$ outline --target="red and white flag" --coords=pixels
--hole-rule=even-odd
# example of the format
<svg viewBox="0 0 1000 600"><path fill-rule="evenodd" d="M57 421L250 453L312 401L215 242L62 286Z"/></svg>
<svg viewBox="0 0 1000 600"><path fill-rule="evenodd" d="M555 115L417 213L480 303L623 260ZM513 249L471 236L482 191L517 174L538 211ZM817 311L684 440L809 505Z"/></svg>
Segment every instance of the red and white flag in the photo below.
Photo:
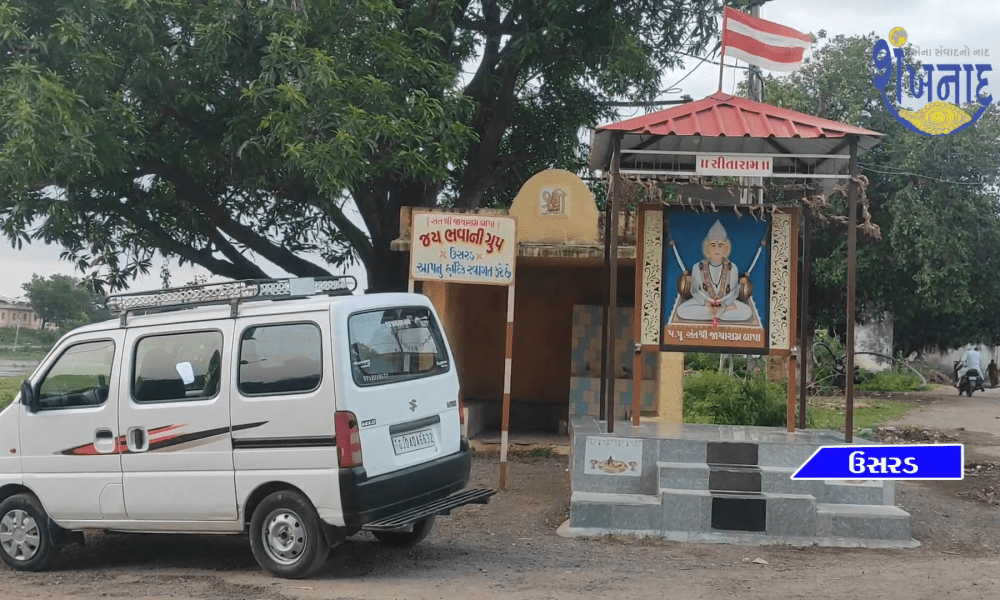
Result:
<svg viewBox="0 0 1000 600"><path fill-rule="evenodd" d="M810 48L814 40L811 34L805 34L791 28L755 17L725 6L722 39L722 50L724 55L733 57L764 69L787 72L796 70L803 62L805 50Z"/></svg>

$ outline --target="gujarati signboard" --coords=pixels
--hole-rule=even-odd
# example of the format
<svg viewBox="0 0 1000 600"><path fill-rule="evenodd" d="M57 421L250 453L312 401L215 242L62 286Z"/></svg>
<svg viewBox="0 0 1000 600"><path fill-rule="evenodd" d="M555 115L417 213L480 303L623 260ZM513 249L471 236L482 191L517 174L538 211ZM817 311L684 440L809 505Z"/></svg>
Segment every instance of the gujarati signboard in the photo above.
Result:
<svg viewBox="0 0 1000 600"><path fill-rule="evenodd" d="M724 155L718 154L699 154L696 158L696 174L700 176L771 176L773 172L773 158L768 156L729 154Z"/></svg>
<svg viewBox="0 0 1000 600"><path fill-rule="evenodd" d="M663 250L661 349L665 351L717 350L736 349L765 354L768 350L769 299L771 215L735 214L731 212L698 212L667 206L663 212L665 238Z"/></svg>
<svg viewBox="0 0 1000 600"><path fill-rule="evenodd" d="M514 283L515 258L517 250L516 232L517 228L516 218L508 216L489 216L470 214L413 211L412 219L410 277L415 280L423 280L508 286Z"/></svg>

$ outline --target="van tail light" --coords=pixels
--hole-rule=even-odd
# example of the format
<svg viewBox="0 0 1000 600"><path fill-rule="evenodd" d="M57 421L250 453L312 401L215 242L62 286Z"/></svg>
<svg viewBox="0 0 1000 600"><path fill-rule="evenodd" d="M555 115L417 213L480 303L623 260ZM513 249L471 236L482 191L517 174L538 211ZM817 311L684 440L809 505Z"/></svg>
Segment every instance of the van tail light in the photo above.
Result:
<svg viewBox="0 0 1000 600"><path fill-rule="evenodd" d="M459 391L458 398L458 405L460 422L461 426L465 424L464 405L463 397L461 391Z"/></svg>
<svg viewBox="0 0 1000 600"><path fill-rule="evenodd" d="M335 415L335 422L336 440L338 451L339 464L341 468L359 467L363 465L362 453L358 420L352 412L338 411Z"/></svg>

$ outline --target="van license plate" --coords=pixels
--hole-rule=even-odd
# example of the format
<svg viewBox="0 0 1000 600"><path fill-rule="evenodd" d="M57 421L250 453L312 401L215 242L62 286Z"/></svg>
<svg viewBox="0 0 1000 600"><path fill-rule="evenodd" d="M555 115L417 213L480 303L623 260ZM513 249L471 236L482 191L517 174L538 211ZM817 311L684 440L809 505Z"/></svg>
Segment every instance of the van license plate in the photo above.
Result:
<svg viewBox="0 0 1000 600"><path fill-rule="evenodd" d="M398 455L414 451L432 447L436 445L432 429L427 429L391 437L395 453Z"/></svg>

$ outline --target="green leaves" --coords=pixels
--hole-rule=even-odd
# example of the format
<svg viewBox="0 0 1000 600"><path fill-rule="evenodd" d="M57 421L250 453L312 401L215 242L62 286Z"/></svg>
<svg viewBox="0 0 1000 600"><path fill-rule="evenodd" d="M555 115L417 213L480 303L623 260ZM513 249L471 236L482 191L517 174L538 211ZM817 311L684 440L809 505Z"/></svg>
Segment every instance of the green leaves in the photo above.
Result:
<svg viewBox="0 0 1000 600"><path fill-rule="evenodd" d="M894 315L896 347L904 351L956 347L968 342L997 341L1000 328L1000 278L990 276L1000 269L997 241L1000 237L1000 170L1000 112L993 106L975 126L957 134L932 137L911 133L891 117L872 82L873 70L871 54L876 35L853 37L837 36L813 54L813 59L798 72L781 80L770 78L766 81L767 102L882 132L886 137L880 145L860 156L861 171L872 182L867 192L874 221L883 229L882 242L859 236L857 272L859 313L868 317L886 310ZM846 249L844 227L827 223L818 227L813 242L811 309L821 325L838 328L843 326L846 277ZM847 213L842 201L834 206L837 214Z"/></svg>
<svg viewBox="0 0 1000 600"><path fill-rule="evenodd" d="M580 171L586 164L586 147L579 142L581 130L609 117L607 99L654 97L662 71L678 64L679 52L699 54L716 36L718 6L698 0L569 1L468 3L455 0L331 0L291 1L7 0L0 8L0 228L12 242L33 237L61 242L69 260L116 288L147 268L154 252L200 265L226 277L265 276L264 260L292 274L313 275L361 259L376 289L401 287L399 256L388 248L398 234L400 208L445 203L466 207L509 204L520 185L539 170L556 166ZM351 198L365 220L362 228L346 218L344 199ZM319 255L325 265L303 259L304 253Z"/></svg>

